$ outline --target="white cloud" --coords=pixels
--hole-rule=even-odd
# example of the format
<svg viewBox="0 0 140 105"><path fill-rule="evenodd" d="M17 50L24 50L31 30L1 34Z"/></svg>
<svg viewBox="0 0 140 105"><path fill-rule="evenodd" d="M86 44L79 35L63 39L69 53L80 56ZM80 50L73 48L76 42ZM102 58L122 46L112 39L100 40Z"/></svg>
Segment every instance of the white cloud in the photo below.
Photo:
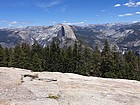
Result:
<svg viewBox="0 0 140 105"><path fill-rule="evenodd" d="M57 5L61 4L60 0L55 0L51 2L40 2L36 4L36 6L42 8L46 9Z"/></svg>
<svg viewBox="0 0 140 105"><path fill-rule="evenodd" d="M51 24L59 24L60 23L68 25L81 25L85 24L85 20L80 22L68 22L64 20L64 21L61 22L49 21Z"/></svg>
<svg viewBox="0 0 140 105"><path fill-rule="evenodd" d="M0 20L0 23L6 23L8 21L4 20Z"/></svg>
<svg viewBox="0 0 140 105"><path fill-rule="evenodd" d="M140 21L134 21L131 23L135 23L140 22Z"/></svg>
<svg viewBox="0 0 140 105"><path fill-rule="evenodd" d="M49 21L50 24L57 24L57 22L53 21Z"/></svg>
<svg viewBox="0 0 140 105"><path fill-rule="evenodd" d="M72 23L68 22L64 22L63 24L72 25L82 25L86 23L83 21L79 22Z"/></svg>
<svg viewBox="0 0 140 105"><path fill-rule="evenodd" d="M9 28L10 27L14 26L12 24L8 24Z"/></svg>
<svg viewBox="0 0 140 105"><path fill-rule="evenodd" d="M123 4L124 6L131 7L136 7L140 6L140 2L135 2L130 0L128 3Z"/></svg>
<svg viewBox="0 0 140 105"><path fill-rule="evenodd" d="M23 21L19 22L21 21L10 21L4 20L0 20L0 23L5 26L10 27L15 27L24 26L22 27L32 24L32 22Z"/></svg>
<svg viewBox="0 0 140 105"><path fill-rule="evenodd" d="M125 13L127 14L117 15L120 17L130 16L134 16L133 15L132 13Z"/></svg>
<svg viewBox="0 0 140 105"><path fill-rule="evenodd" d="M63 21L63 23L66 23L66 21Z"/></svg>
<svg viewBox="0 0 140 105"><path fill-rule="evenodd" d="M7 23L14 25L18 24L18 22L16 21L12 21Z"/></svg>
<svg viewBox="0 0 140 105"><path fill-rule="evenodd" d="M43 9L44 11L46 11L47 13L50 13L50 10L52 7L59 6L57 9L59 10L60 12L65 12L66 11L66 7L64 5L61 5L63 3L62 0L51 0L49 1L49 0L44 0L44 1L42 0L42 2L41 1L36 3L36 4L34 4L36 7ZM61 6L60 6L61 5Z"/></svg>
<svg viewBox="0 0 140 105"><path fill-rule="evenodd" d="M122 4L117 4L113 7L120 7L121 5Z"/></svg>
<svg viewBox="0 0 140 105"><path fill-rule="evenodd" d="M135 14L140 14L140 12L136 12Z"/></svg>
<svg viewBox="0 0 140 105"><path fill-rule="evenodd" d="M47 7L50 7L60 4L60 1L56 1L58 0L54 1L53 1L48 4Z"/></svg>
<svg viewBox="0 0 140 105"><path fill-rule="evenodd" d="M54 22L53 20L52 24L56 24L55 20Z"/></svg>
<svg viewBox="0 0 140 105"><path fill-rule="evenodd" d="M140 6L140 2L137 2L136 5L139 6Z"/></svg>
<svg viewBox="0 0 140 105"><path fill-rule="evenodd" d="M7 22L8 26L11 27L12 27L18 24L18 22L16 21L10 21L12 22Z"/></svg>
<svg viewBox="0 0 140 105"><path fill-rule="evenodd" d="M133 7L137 4L136 3L132 1L128 1L130 2L123 4L124 6Z"/></svg>
<svg viewBox="0 0 140 105"><path fill-rule="evenodd" d="M16 21L12 21L0 20L0 23L7 24L9 25L7 26L10 26L18 24L18 22Z"/></svg>
<svg viewBox="0 0 140 105"><path fill-rule="evenodd" d="M140 15L140 12L139 11L134 13L129 13L118 15L120 17L131 16L136 15Z"/></svg>

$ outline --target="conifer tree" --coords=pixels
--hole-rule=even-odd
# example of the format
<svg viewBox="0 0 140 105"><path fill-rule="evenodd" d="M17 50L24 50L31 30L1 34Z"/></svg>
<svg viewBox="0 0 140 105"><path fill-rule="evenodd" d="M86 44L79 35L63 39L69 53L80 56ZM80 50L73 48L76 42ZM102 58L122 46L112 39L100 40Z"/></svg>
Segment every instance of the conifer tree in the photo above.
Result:
<svg viewBox="0 0 140 105"><path fill-rule="evenodd" d="M2 46L0 44L0 67L4 66L4 50Z"/></svg>
<svg viewBox="0 0 140 105"><path fill-rule="evenodd" d="M50 60L50 55L49 54L50 50L49 46L45 46L47 47L43 48L43 63L42 61L43 66L42 64L43 70L47 71L45 70L49 70L49 66L48 66L50 62L49 58Z"/></svg>
<svg viewBox="0 0 140 105"><path fill-rule="evenodd" d="M32 46L31 53L31 55L34 55L34 53L37 53L38 57L41 58L42 58L42 51L43 53L42 48L36 40Z"/></svg>
<svg viewBox="0 0 140 105"><path fill-rule="evenodd" d="M83 50L83 52L80 59L80 65L79 66L80 70L79 71L81 72L78 72L82 75L90 75L91 65L92 65L91 60L91 50L90 52L89 48L85 47Z"/></svg>
<svg viewBox="0 0 140 105"><path fill-rule="evenodd" d="M65 62L66 58L65 60L66 56L65 51L64 49L61 49L60 55L59 68L58 72L65 72L65 66L66 66L65 64L66 60Z"/></svg>
<svg viewBox="0 0 140 105"><path fill-rule="evenodd" d="M78 59L79 61L78 56L78 44L75 40L75 43L73 49L73 65L74 63L73 67L74 65L73 71L75 74L78 70Z"/></svg>
<svg viewBox="0 0 140 105"><path fill-rule="evenodd" d="M19 64L20 60L20 58L21 54L20 56L21 52L21 46L19 44L15 46L13 54L12 64L13 66L18 68L19 67L20 69L20 62Z"/></svg>
<svg viewBox="0 0 140 105"><path fill-rule="evenodd" d="M41 60L38 55L37 53L34 53L32 60L32 70L36 72L38 72L42 71L42 69L41 64L42 64Z"/></svg>
<svg viewBox="0 0 140 105"><path fill-rule="evenodd" d="M49 63L50 61L49 65L50 71L54 71L54 72L58 70L59 69L60 55L60 49L58 45L59 44L57 44L53 41L50 46L50 50L49 55L50 57L49 61L50 59Z"/></svg>
<svg viewBox="0 0 140 105"><path fill-rule="evenodd" d="M92 53L92 61L91 59L92 64L92 68L90 72L90 75L95 76L101 76L100 68L101 64L101 53L98 48L98 47L97 45Z"/></svg>
<svg viewBox="0 0 140 105"><path fill-rule="evenodd" d="M102 58L100 71L102 72L102 77L116 77L114 67L114 63L115 65L113 58L112 53L111 53L109 44L107 40L106 40L104 44L104 47L102 53L101 52Z"/></svg>
<svg viewBox="0 0 140 105"><path fill-rule="evenodd" d="M83 56L83 47L81 41L78 46L78 50L77 63L77 69L76 73L81 74L83 74L79 72L83 71L83 62L84 64L83 59L84 59Z"/></svg>
<svg viewBox="0 0 140 105"><path fill-rule="evenodd" d="M73 73L75 68L75 66L73 62L74 62L73 59L73 52L71 47L70 46L66 49L64 59L64 66L65 72Z"/></svg>
<svg viewBox="0 0 140 105"><path fill-rule="evenodd" d="M137 57L136 56L132 51L129 51L126 53L125 54L126 63L128 63L129 68L128 68L126 72L127 72L127 75L128 79L135 79L139 78L137 74L139 74L138 61Z"/></svg>
<svg viewBox="0 0 140 105"><path fill-rule="evenodd" d="M10 50L7 48L5 48L4 51L4 66L9 67L10 57Z"/></svg>
<svg viewBox="0 0 140 105"><path fill-rule="evenodd" d="M14 57L13 55L14 55L13 51L14 53L13 48L9 48L9 54L10 54L9 58L8 67L14 67L13 64L14 59L13 61Z"/></svg>
<svg viewBox="0 0 140 105"><path fill-rule="evenodd" d="M28 64L28 59L26 54L23 50L21 46L20 53L19 60L18 64L19 62L19 67L25 69L27 69L29 65Z"/></svg>
<svg viewBox="0 0 140 105"><path fill-rule="evenodd" d="M31 61L32 57L31 53L31 49L29 45L25 43L22 43L21 46L21 50L22 48L21 53L21 58L19 59L23 59L22 63L24 63L23 67L26 69L31 69Z"/></svg>

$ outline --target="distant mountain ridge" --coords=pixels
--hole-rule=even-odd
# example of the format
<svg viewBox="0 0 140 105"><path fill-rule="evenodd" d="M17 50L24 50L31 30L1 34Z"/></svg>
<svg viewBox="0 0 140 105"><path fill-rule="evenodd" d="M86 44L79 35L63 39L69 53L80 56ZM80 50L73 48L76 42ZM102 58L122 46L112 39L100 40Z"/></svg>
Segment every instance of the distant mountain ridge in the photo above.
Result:
<svg viewBox="0 0 140 105"><path fill-rule="evenodd" d="M73 25L69 26L70 25L59 24L52 26L31 26L23 28L11 29L7 28L3 29L0 29L0 44L5 47L10 47L14 46L18 43L23 43L23 42L27 43L31 45L36 41L42 46L44 46L48 45L54 40L59 39L59 43L60 47L64 47L73 45L75 41L80 41L84 44L93 48L98 45L100 49L101 47L101 50L105 39L107 39L111 45L111 46L115 45L118 46L119 49L128 49L139 50L140 48L140 24L139 22L137 23L127 23L129 24L121 23L104 24L100 25L93 25L77 26Z"/></svg>
<svg viewBox="0 0 140 105"><path fill-rule="evenodd" d="M46 46L47 45L51 43L49 42L51 42L57 38L58 38L60 42L60 46L62 47L72 45L73 43L73 41L77 40L75 35L70 26L66 25L58 24L59 25L51 26L34 26L22 28L16 29L0 29L0 44L3 44L1 45L8 47L6 46L10 47L14 46L18 43L27 43L31 45L36 41L42 46Z"/></svg>
<svg viewBox="0 0 140 105"><path fill-rule="evenodd" d="M111 24L95 25L79 26L72 26L75 34L79 40L81 40L87 44L87 45L91 47L95 47L97 45L101 47L99 48L102 48L104 40L106 39L110 42L111 46L115 45L119 47L118 48L122 49L126 48L127 49L139 50L140 46L140 23L133 23L129 24L113 23L115 24Z"/></svg>

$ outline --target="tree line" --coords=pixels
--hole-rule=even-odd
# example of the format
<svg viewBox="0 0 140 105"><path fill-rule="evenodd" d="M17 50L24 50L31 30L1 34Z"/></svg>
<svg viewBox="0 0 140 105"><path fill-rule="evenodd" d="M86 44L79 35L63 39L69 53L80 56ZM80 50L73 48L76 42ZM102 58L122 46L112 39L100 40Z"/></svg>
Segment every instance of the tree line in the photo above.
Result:
<svg viewBox="0 0 140 105"><path fill-rule="evenodd" d="M25 43L16 45L14 48L4 48L0 45L0 66L3 67L13 67L25 69L31 69L32 71L39 72L46 71L57 72L70 73L74 73L89 76L94 76L108 78L116 78L131 79L140 80L140 58L137 56L131 51L129 51L124 54L118 53L115 46L111 49L109 43L105 40L104 47L101 53L97 46L94 50L89 49L88 47L84 47L80 44L75 42L74 46L72 47L70 46L64 49L59 47L59 44L53 41L49 46L43 47L42 47L37 43L36 42L31 46Z"/></svg>

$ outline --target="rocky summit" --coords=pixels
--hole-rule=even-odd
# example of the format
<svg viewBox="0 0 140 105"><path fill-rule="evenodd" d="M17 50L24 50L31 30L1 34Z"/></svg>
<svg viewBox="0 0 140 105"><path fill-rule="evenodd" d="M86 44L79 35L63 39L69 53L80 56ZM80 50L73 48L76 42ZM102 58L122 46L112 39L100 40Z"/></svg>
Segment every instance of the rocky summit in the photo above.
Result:
<svg viewBox="0 0 140 105"><path fill-rule="evenodd" d="M75 74L65 73L53 72L32 72L29 70L14 68L9 68L1 67L0 70L0 105L139 105L140 103L140 82L132 80L114 79L109 79L93 77L88 77Z"/></svg>

